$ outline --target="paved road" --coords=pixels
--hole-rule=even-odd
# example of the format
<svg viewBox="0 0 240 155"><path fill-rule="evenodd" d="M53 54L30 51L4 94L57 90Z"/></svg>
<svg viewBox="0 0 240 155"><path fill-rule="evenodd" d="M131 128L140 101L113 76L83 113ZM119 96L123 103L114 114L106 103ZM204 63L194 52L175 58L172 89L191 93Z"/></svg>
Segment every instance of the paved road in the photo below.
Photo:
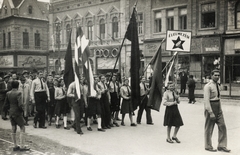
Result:
<svg viewBox="0 0 240 155"><path fill-rule="evenodd" d="M163 119L165 107L161 106L160 112L152 111L152 115L154 123L153 126L145 124L145 114L143 118L142 124L131 128L128 117L126 117L125 126L117 127L108 130L104 133L96 131L97 126L92 124L93 131L87 131L85 126L83 129L84 135L81 136L75 133L72 129L68 131L61 128L57 129L52 126L45 130L41 129L34 129L31 125L26 128L28 134L35 135L41 135L65 146L68 146L76 148L84 152L95 155L146 155L176 155L174 154L183 155L209 155L214 154L218 155L227 154L220 152L215 153L204 151L204 129L203 98L198 98L196 104L188 104L187 98L183 98L179 108L181 114L184 122L184 126L180 128L178 137L181 141L181 144L174 143L173 145L166 142L166 127L163 127ZM239 138L240 140L240 119L239 115L240 111L239 100L234 100L222 99L222 106L228 133L228 147L232 150L230 154L233 155L239 155L240 149ZM2 120L0 122L0 128L10 129L10 123ZM213 139L213 146L217 148L217 125L214 130Z"/></svg>

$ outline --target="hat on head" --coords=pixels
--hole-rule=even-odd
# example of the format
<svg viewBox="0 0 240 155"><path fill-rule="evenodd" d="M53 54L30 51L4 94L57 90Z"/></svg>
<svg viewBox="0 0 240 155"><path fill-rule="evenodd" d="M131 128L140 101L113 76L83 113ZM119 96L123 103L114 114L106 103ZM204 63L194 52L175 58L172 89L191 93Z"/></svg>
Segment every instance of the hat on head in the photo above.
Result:
<svg viewBox="0 0 240 155"><path fill-rule="evenodd" d="M30 73L26 70L23 70L22 75L26 73L28 73L28 74Z"/></svg>
<svg viewBox="0 0 240 155"><path fill-rule="evenodd" d="M3 79L8 78L11 76L8 74L4 76Z"/></svg>

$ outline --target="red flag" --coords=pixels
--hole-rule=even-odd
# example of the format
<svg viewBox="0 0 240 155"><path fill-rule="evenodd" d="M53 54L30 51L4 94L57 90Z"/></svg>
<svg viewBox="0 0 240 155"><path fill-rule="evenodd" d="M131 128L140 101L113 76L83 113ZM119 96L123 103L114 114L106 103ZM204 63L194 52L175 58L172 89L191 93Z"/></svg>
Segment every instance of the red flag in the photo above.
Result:
<svg viewBox="0 0 240 155"><path fill-rule="evenodd" d="M68 88L68 87L70 84L70 83L74 81L74 73L73 69L72 56L71 40L71 34L72 30L70 33L70 35L68 45L65 57L65 66L63 79L64 79L65 86Z"/></svg>
<svg viewBox="0 0 240 155"><path fill-rule="evenodd" d="M162 61L161 50L161 46L160 46L157 52L153 58L151 62L150 62L153 68L153 75L152 80L151 87L149 95L149 98L147 106L154 110L159 111L162 99L162 90L163 86L162 73Z"/></svg>
<svg viewBox="0 0 240 155"><path fill-rule="evenodd" d="M139 84L140 82L139 78L140 60L140 56L139 43L137 26L136 15L137 15L136 10L134 7L131 17L130 22L128 26L126 34L126 38L130 41L131 41L131 80L131 100L133 105L133 109L136 110L138 105L140 102L140 88Z"/></svg>

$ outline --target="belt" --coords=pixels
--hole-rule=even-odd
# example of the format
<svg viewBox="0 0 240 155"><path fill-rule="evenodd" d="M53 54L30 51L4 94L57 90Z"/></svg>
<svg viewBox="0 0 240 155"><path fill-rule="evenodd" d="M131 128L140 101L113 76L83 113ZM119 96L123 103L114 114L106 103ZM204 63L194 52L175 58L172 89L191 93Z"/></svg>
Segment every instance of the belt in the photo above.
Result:
<svg viewBox="0 0 240 155"><path fill-rule="evenodd" d="M219 102L221 100L210 100L210 102Z"/></svg>

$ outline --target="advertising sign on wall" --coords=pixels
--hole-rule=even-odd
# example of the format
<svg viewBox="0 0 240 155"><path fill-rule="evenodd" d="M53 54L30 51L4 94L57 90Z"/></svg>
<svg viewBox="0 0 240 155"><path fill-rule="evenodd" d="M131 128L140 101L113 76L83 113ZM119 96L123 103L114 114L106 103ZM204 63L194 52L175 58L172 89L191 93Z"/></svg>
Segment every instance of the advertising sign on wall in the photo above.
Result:
<svg viewBox="0 0 240 155"><path fill-rule="evenodd" d="M46 67L47 65L47 59L46 61L47 57L46 56L42 56L28 55L18 55L18 59L17 64L18 67Z"/></svg>
<svg viewBox="0 0 240 155"><path fill-rule="evenodd" d="M13 55L8 55L10 56L0 56L0 67L13 67L14 66L13 61L14 63Z"/></svg>

